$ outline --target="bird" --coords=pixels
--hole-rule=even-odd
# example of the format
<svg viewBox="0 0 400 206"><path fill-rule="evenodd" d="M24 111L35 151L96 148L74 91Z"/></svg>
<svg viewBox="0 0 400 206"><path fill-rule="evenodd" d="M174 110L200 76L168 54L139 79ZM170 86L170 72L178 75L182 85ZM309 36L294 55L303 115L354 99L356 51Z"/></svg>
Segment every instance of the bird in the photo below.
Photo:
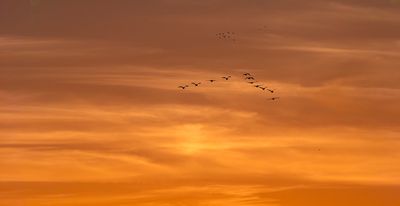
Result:
<svg viewBox="0 0 400 206"><path fill-rule="evenodd" d="M245 78L247 80L254 80L255 78L250 76Z"/></svg>
<svg viewBox="0 0 400 206"><path fill-rule="evenodd" d="M247 83L252 84L256 83L257 82L251 81Z"/></svg>
<svg viewBox="0 0 400 206"><path fill-rule="evenodd" d="M220 77L226 80L228 80L232 77L230 76L223 76L225 77Z"/></svg>
<svg viewBox="0 0 400 206"><path fill-rule="evenodd" d="M269 92L274 93L274 90L268 89L267 89Z"/></svg>
<svg viewBox="0 0 400 206"><path fill-rule="evenodd" d="M193 82L190 84L192 84L197 87L198 86L202 83L200 82L197 83Z"/></svg>
<svg viewBox="0 0 400 206"><path fill-rule="evenodd" d="M245 73L242 75L247 76L251 76L251 74L249 73Z"/></svg>
<svg viewBox="0 0 400 206"><path fill-rule="evenodd" d="M263 85L256 85L253 87L257 87L258 88L262 86Z"/></svg>
<svg viewBox="0 0 400 206"><path fill-rule="evenodd" d="M212 83L216 81L217 80L210 79L212 80L206 80Z"/></svg>
<svg viewBox="0 0 400 206"><path fill-rule="evenodd" d="M185 89L187 87L189 87L189 85L185 85L183 86L178 86L178 88Z"/></svg>
<svg viewBox="0 0 400 206"><path fill-rule="evenodd" d="M278 99L280 99L280 97L273 97L268 99L268 100L274 101Z"/></svg>
<svg viewBox="0 0 400 206"><path fill-rule="evenodd" d="M259 88L263 90L267 89L264 87L260 87L262 86L258 87Z"/></svg>

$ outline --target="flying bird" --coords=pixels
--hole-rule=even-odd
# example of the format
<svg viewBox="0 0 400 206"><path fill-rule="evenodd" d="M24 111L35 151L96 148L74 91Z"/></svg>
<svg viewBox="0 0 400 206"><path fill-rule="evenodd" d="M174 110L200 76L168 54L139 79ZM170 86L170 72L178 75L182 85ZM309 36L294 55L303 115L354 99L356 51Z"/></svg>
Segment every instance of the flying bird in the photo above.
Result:
<svg viewBox="0 0 400 206"><path fill-rule="evenodd" d="M260 87L262 86L258 87L259 88L263 90L267 89L264 87Z"/></svg>
<svg viewBox="0 0 400 206"><path fill-rule="evenodd" d="M258 88L262 86L263 85L256 85L253 87L257 87Z"/></svg>
<svg viewBox="0 0 400 206"><path fill-rule="evenodd" d="M223 76L225 77L220 77L226 80L228 80L232 77L230 76Z"/></svg>
<svg viewBox="0 0 400 206"><path fill-rule="evenodd" d="M274 90L268 89L267 89L269 92L274 93Z"/></svg>
<svg viewBox="0 0 400 206"><path fill-rule="evenodd" d="M212 83L216 81L217 80L210 79L212 80L206 80Z"/></svg>
<svg viewBox="0 0 400 206"><path fill-rule="evenodd" d="M198 86L202 83L200 82L197 83L193 82L190 84L192 84L197 87Z"/></svg>
<svg viewBox="0 0 400 206"><path fill-rule="evenodd" d="M252 84L256 83L257 82L251 81L247 83Z"/></svg>
<svg viewBox="0 0 400 206"><path fill-rule="evenodd" d="M251 74L249 73L245 73L242 75L247 76L251 76Z"/></svg>
<svg viewBox="0 0 400 206"><path fill-rule="evenodd" d="M189 85L185 85L183 86L178 86L178 88L184 89L188 87L189 87Z"/></svg>
<svg viewBox="0 0 400 206"><path fill-rule="evenodd" d="M268 100L274 101L278 99L280 99L280 97L273 97L268 99Z"/></svg>
<svg viewBox="0 0 400 206"><path fill-rule="evenodd" d="M256 78L249 76L251 77L247 77L244 79L249 80L254 80Z"/></svg>

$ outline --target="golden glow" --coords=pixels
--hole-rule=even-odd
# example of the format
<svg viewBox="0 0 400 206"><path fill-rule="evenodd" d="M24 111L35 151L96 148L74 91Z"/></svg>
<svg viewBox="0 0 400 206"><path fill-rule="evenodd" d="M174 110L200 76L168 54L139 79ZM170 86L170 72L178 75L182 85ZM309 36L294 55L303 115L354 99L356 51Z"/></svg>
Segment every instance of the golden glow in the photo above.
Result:
<svg viewBox="0 0 400 206"><path fill-rule="evenodd" d="M318 0L259 1L255 0L215 1L171 1L41 0L32 7L28 1L0 1L0 206L92 206L153 205L306 206L398 206L400 186L400 115L399 6L392 1ZM266 101L273 95L256 89L242 80L242 72L250 72L260 81L277 91L280 101ZM216 41L215 32L237 31L237 43ZM180 91L176 86L202 80L200 87ZM233 75L230 81L220 79L225 75ZM218 79L214 84L206 83L205 79Z"/></svg>

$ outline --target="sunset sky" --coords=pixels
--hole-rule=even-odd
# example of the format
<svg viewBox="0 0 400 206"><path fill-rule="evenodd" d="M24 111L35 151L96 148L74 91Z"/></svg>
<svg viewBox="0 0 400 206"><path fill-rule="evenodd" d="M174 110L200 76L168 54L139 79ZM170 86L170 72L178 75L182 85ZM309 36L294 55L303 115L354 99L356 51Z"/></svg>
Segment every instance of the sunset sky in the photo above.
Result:
<svg viewBox="0 0 400 206"><path fill-rule="evenodd" d="M0 206L292 206L400 206L400 1L389 0L0 0ZM242 78L243 72L249 72L277 93L271 94L250 86ZM234 31L236 42L217 40L215 33ZM181 90L177 86L201 80L203 85ZM233 76L228 82L219 78L226 75ZM279 101L268 101L272 96L280 96ZM218 79L214 84L206 83L206 79Z"/></svg>

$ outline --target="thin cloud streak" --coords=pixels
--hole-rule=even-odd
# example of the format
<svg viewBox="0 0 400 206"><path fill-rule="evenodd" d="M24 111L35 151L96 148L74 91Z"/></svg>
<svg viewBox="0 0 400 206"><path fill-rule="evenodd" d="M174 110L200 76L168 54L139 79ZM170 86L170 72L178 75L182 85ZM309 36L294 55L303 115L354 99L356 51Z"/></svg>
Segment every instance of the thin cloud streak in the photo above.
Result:
<svg viewBox="0 0 400 206"><path fill-rule="evenodd" d="M400 55L400 52L381 51L377 50L369 50L355 49L339 48L319 47L299 46L286 46L288 47L282 46L284 47L273 47L268 49L272 49L282 50L301 51L308 52L323 53L344 54L352 54L379 55L384 55L389 56L396 57Z"/></svg>

